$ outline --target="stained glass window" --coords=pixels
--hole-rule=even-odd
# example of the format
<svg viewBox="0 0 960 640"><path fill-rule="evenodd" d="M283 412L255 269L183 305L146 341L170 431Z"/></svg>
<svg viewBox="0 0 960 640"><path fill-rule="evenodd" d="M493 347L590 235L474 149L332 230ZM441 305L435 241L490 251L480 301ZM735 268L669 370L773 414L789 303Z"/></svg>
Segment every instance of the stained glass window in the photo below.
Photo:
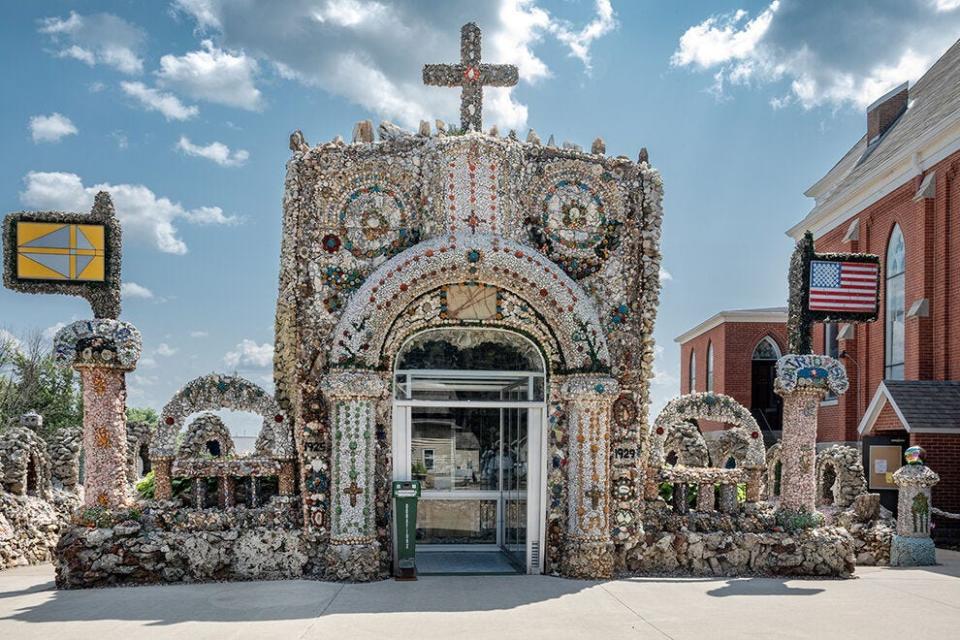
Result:
<svg viewBox="0 0 960 640"><path fill-rule="evenodd" d="M900 228L897 224L892 231L888 245L885 269L886 274L885 307L885 379L894 380L904 380L905 340L905 249L904 238Z"/></svg>

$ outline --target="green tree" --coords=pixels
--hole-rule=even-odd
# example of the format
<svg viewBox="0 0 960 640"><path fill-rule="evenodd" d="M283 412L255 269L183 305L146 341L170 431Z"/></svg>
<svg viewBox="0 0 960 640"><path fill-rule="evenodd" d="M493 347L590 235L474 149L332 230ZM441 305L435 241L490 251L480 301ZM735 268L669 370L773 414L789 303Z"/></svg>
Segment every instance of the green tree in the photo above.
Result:
<svg viewBox="0 0 960 640"><path fill-rule="evenodd" d="M72 368L57 366L47 342L37 331L22 339L18 339L8 332L2 331L0 335L0 426L5 426L26 412L32 410L42 415L44 419L43 437L63 428L82 425L82 397L79 387L79 380Z"/></svg>
<svg viewBox="0 0 960 640"><path fill-rule="evenodd" d="M159 417L157 411L149 407L127 407L126 412L126 416L128 423L135 422L144 422L153 425L156 423Z"/></svg>

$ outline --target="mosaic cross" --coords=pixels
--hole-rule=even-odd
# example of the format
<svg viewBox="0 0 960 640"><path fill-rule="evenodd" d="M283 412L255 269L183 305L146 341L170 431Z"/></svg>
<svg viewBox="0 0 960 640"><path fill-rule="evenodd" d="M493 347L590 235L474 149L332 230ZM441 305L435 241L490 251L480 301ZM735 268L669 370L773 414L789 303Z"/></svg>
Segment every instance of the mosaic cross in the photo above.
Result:
<svg viewBox="0 0 960 640"><path fill-rule="evenodd" d="M457 64L426 64L423 69L423 82L427 85L436 86L461 87L461 126L464 131L482 131L482 106L483 86L507 87L516 85L518 81L518 71L515 65L481 64L481 31L475 23L466 23L461 30L461 62Z"/></svg>
<svg viewBox="0 0 960 640"><path fill-rule="evenodd" d="M345 494L349 495L350 503L352 507L357 506L357 496L364 493L363 489L360 488L354 480L349 487L343 490Z"/></svg>
<svg viewBox="0 0 960 640"><path fill-rule="evenodd" d="M595 484L585 495L590 498L591 504L592 509L596 510L598 508L600 499L604 493Z"/></svg>

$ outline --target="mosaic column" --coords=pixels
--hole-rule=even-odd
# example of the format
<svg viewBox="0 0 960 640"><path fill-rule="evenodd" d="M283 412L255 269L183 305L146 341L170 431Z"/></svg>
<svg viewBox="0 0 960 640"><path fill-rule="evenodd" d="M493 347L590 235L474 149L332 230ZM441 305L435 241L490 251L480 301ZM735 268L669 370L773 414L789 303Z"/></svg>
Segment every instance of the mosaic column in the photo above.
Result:
<svg viewBox="0 0 960 640"><path fill-rule="evenodd" d="M779 508L783 512L813 514L815 510L816 490L816 451L817 419L820 401L830 391L839 396L847 390L848 383L844 366L834 359L826 356L812 355L786 355L777 362L776 392L784 398L783 415L781 494Z"/></svg>
<svg viewBox="0 0 960 640"><path fill-rule="evenodd" d="M893 479L898 488L898 503L897 530L891 541L890 566L926 566L936 564L935 546L930 534L930 518L932 509L931 488L939 482L939 476L923 463L924 451L921 447L909 447L905 453L908 463L893 474Z"/></svg>
<svg viewBox="0 0 960 640"><path fill-rule="evenodd" d="M618 394L619 384L613 378L598 376L573 376L563 385L561 393L567 406L569 438L569 458L567 467L568 501L567 528L561 563L561 571L566 577L583 578L606 578L612 576L614 557L610 518L610 467L611 407Z"/></svg>
<svg viewBox="0 0 960 640"><path fill-rule="evenodd" d="M83 446L85 465L85 505L114 508L123 506L127 501L128 488L126 474L126 373L134 369L141 353L141 339L138 330L130 323L109 319L74 322L60 330L54 338L54 354L58 363L72 366L80 373L84 405L83 428Z"/></svg>
<svg viewBox="0 0 960 640"><path fill-rule="evenodd" d="M378 578L380 574L379 559L379 544L376 539L375 512L374 463L376 406L386 391L386 385L380 376L368 371L347 370L331 372L321 386L327 399L332 438L330 504L330 544L328 554L328 568L331 577L340 580L364 581Z"/></svg>

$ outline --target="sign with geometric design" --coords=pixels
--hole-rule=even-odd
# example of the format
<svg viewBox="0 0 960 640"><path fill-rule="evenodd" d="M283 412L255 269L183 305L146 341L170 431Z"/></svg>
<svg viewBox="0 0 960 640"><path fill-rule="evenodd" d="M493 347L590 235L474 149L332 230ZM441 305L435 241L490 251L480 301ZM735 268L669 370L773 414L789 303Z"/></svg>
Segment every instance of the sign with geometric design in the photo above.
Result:
<svg viewBox="0 0 960 640"><path fill-rule="evenodd" d="M76 224L19 221L17 225L17 277L21 279L42 280L73 280L102 282L105 278L105 240L106 230L104 225Z"/></svg>
<svg viewBox="0 0 960 640"><path fill-rule="evenodd" d="M89 214L53 212L25 212L9 214L3 222L3 280L6 287L20 292L63 294L83 297L89 301L96 318L118 318L120 311L120 273L121 229L108 193L100 191L95 198L93 209Z"/></svg>

